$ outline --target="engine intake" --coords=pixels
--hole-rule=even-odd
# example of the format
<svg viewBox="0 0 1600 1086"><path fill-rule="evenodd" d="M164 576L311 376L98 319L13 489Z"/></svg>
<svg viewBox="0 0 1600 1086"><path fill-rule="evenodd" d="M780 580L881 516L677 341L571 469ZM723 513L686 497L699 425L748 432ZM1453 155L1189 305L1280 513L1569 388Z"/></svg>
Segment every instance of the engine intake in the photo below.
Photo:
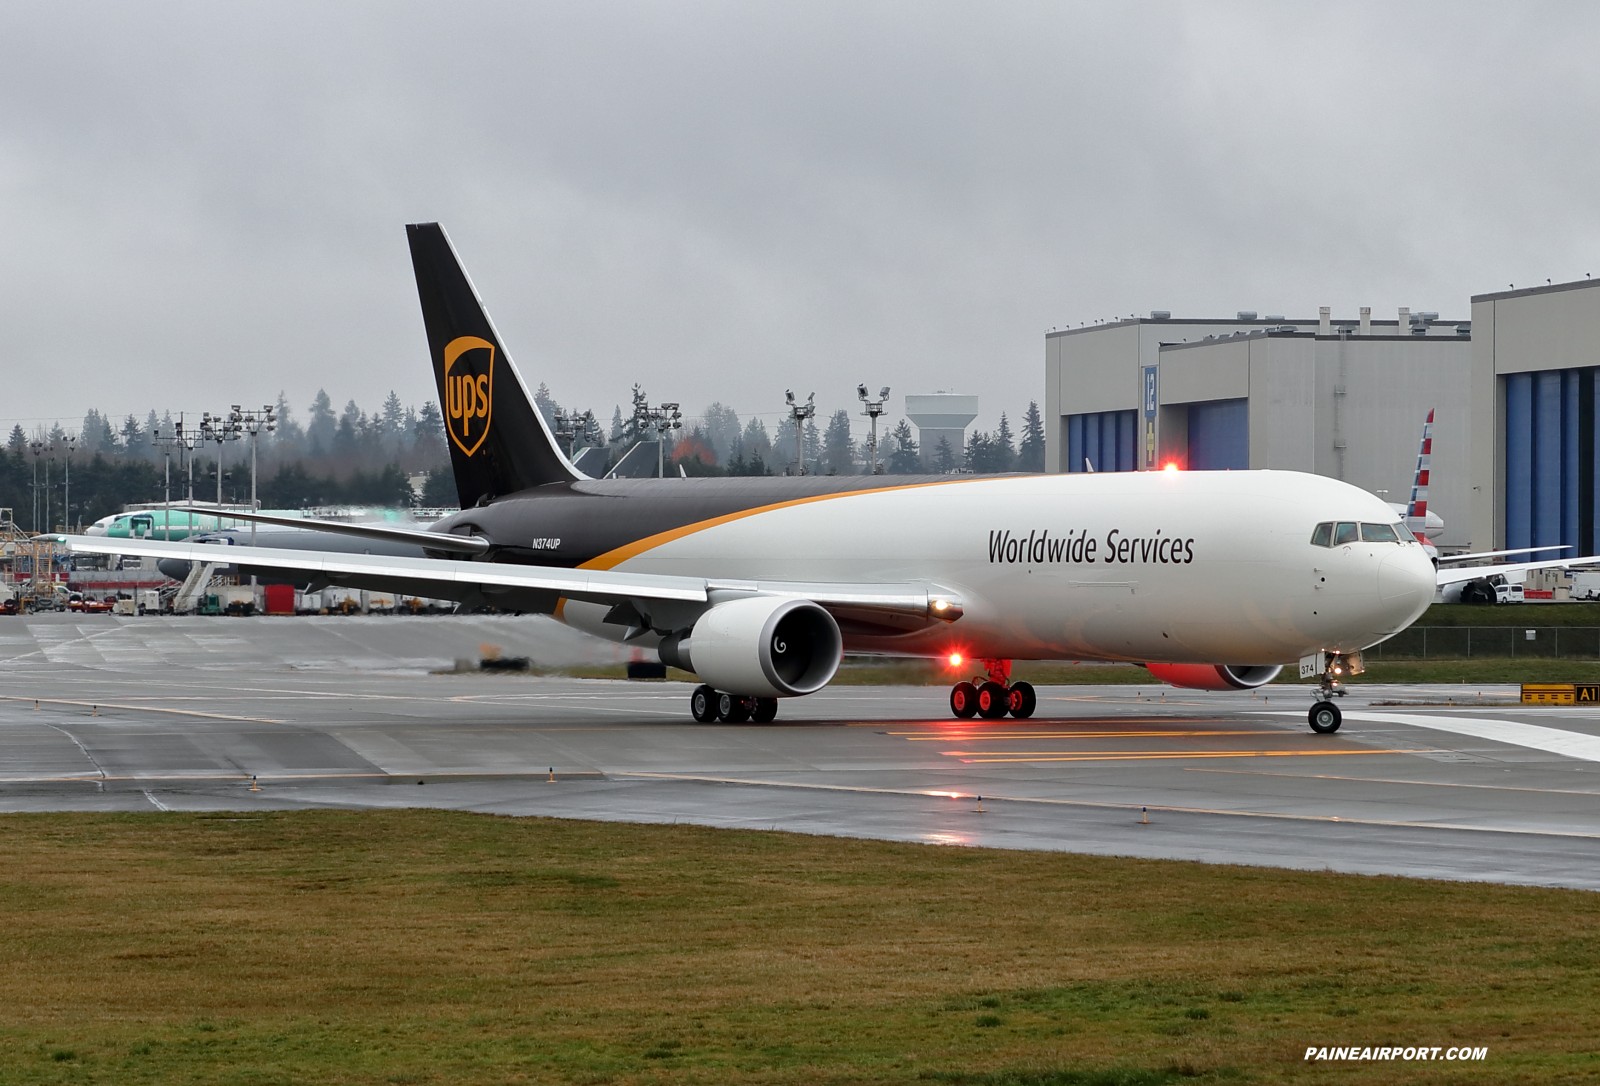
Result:
<svg viewBox="0 0 1600 1086"><path fill-rule="evenodd" d="M810 601L769 597L753 597L717 604L701 615L687 634L668 636L658 649L663 663L696 673L705 683L730 694L772 697L805 695L819 690L834 677L842 658L842 639L837 623L825 609Z"/></svg>
<svg viewBox="0 0 1600 1086"><path fill-rule="evenodd" d="M1252 689L1272 681L1282 670L1282 665L1228 665L1149 663L1145 666L1153 676L1171 685L1187 688L1209 690Z"/></svg>

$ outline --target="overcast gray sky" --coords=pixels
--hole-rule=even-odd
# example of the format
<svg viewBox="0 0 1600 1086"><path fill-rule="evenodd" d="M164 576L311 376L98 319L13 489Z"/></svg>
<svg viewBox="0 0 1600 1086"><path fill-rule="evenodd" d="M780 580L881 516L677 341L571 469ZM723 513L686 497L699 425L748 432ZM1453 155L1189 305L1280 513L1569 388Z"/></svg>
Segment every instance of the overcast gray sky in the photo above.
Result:
<svg viewBox="0 0 1600 1086"><path fill-rule="evenodd" d="M788 386L830 408L852 404L858 380L902 395L948 388L981 395L984 425L1042 395L1045 330L1163 307L1181 315L1353 313L1363 303L1389 318L1400 304L1466 318L1471 294L1600 272L1595 55L1600 9L1588 4L676 3L16 3L0 2L0 353L3 425L162 409L197 411L273 400L282 388L301 412L318 387L372 409L392 387L410 404L434 398L402 224L444 222L530 386L545 380L560 402L609 415L635 382L694 411L715 399L775 419Z"/></svg>

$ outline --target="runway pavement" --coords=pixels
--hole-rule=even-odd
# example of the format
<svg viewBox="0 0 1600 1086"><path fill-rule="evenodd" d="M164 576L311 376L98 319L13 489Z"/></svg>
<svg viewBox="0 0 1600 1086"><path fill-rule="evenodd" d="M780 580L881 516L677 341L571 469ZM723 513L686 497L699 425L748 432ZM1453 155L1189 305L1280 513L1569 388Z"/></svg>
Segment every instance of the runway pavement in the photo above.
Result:
<svg viewBox="0 0 1600 1086"><path fill-rule="evenodd" d="M1363 687L1344 700L1345 726L1334 736L1315 736L1305 724L1309 695L1299 687L1220 695L1149 687L1042 688L1038 715L1030 721L954 721L943 688L836 687L784 705L774 725L698 725L689 717L687 684L429 673L487 641L549 663L613 660L615 651L539 618L133 618L49 616L0 619L0 810L262 810L311 806L362 807L432 806L514 814L782 829L822 834L1600 888L1600 709L1521 708L1511 688Z"/></svg>

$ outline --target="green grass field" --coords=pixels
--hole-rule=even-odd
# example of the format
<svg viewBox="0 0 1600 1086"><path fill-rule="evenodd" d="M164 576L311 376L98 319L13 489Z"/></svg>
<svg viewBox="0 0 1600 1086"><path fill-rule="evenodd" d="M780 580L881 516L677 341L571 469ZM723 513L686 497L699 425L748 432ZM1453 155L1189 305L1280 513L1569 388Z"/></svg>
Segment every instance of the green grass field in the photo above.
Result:
<svg viewBox="0 0 1600 1086"><path fill-rule="evenodd" d="M0 1081L7 1083L792 1083L1147 1084L1185 1081L1330 1083L1585 1082L1600 1079L1600 895L1580 892L808 837L777 833L496 817L436 811L318 812L258 816L49 814L0 816ZM1307 1045L1487 1045L1482 1064L1306 1064Z"/></svg>

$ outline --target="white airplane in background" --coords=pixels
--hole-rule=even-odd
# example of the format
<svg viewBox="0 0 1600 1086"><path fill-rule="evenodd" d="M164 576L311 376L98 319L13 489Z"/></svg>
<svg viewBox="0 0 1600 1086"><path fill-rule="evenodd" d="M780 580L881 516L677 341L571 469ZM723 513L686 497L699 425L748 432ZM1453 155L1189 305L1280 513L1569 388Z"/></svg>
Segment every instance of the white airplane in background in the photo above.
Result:
<svg viewBox="0 0 1600 1086"><path fill-rule="evenodd" d="M1333 696L1341 676L1359 668L1359 651L1404 629L1426 609L1444 578L1395 512L1374 495L1323 476L1277 471L1080 473L1038 476L798 477L596 480L577 472L552 437L440 226L408 226L413 263L462 509L425 530L293 519L289 526L422 546L426 557L334 553L234 547L229 555L243 572L455 600L465 607L539 612L606 639L657 648L663 660L700 676L690 707L697 720L772 720L780 698L812 694L831 681L845 652L933 658L982 667L982 674L953 685L949 702L957 717L1028 717L1036 706L1032 687L1009 679L1014 659L1084 659L1140 663L1165 682L1198 689L1245 689L1267 683L1287 664L1322 679L1308 722L1325 734L1341 724ZM207 544L66 536L73 552L208 560Z"/></svg>
<svg viewBox="0 0 1600 1086"><path fill-rule="evenodd" d="M1405 525L1436 566L1470 562L1522 554L1572 550L1569 545L1518 548L1441 556L1432 541L1442 534L1445 526L1443 519L1429 507L1428 494L1431 471L1431 433L1435 411L1430 410L1424 424L1408 503L1389 503L1394 512L1404 515ZM1471 567L1457 567L1454 573L1469 574L1440 582L1441 602L1458 603L1477 581L1481 583L1476 599L1468 597L1467 602L1493 603L1496 595L1490 579L1525 572L1528 567L1513 567L1501 565L1478 565ZM1537 563L1534 568L1542 568L1547 565L1581 565L1585 560L1577 559L1569 562Z"/></svg>

